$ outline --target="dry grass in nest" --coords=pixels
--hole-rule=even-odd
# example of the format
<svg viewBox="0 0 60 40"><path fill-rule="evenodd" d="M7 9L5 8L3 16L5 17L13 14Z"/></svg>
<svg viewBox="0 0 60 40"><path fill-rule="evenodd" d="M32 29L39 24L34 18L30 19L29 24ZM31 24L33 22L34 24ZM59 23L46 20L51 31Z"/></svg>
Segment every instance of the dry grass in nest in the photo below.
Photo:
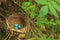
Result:
<svg viewBox="0 0 60 40"><path fill-rule="evenodd" d="M29 21L27 21L27 19L25 19L25 17L22 17L20 14L17 14L17 13L11 14L6 17L6 24L7 24L7 28L8 28L8 30L10 30L11 33L13 34L10 34L10 35L13 35L14 31L21 34L18 35L18 39L22 37L23 38L24 37L24 38L27 38L27 35L30 29L30 24ZM22 25L23 28L22 29L18 29L18 30L15 29L15 30L13 26L16 21L19 24ZM26 17L27 18L27 17Z"/></svg>

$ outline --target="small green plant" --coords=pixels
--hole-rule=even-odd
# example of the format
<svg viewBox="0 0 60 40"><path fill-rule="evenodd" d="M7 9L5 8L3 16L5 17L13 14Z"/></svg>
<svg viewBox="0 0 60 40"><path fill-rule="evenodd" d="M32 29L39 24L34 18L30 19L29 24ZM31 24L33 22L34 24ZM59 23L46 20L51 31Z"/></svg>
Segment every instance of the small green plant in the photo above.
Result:
<svg viewBox="0 0 60 40"><path fill-rule="evenodd" d="M28 10L28 13L32 19L36 16L36 12L35 12L36 10L36 6L34 5L30 2L23 2L22 4L22 8L27 12Z"/></svg>
<svg viewBox="0 0 60 40"><path fill-rule="evenodd" d="M37 40L53 40L55 39L51 36L50 35L47 39L46 36L44 36L40 38L37 38Z"/></svg>
<svg viewBox="0 0 60 40"><path fill-rule="evenodd" d="M35 2L42 6L39 12L40 13L40 17L44 17L48 14L46 13L49 13L54 16L58 18L57 10L59 13L60 11L60 7L59 3L60 5L60 0L35 0Z"/></svg>

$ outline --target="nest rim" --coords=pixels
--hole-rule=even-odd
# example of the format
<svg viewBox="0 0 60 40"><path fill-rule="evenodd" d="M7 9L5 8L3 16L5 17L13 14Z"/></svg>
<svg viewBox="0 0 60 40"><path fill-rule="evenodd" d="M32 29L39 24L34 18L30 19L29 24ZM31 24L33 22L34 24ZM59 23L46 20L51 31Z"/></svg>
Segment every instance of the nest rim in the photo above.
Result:
<svg viewBox="0 0 60 40"><path fill-rule="evenodd" d="M15 13L13 14L14 13L8 14L6 17L6 23L8 27L10 30L20 32L22 31L19 31L27 27L27 22L28 24L27 19L24 19L26 18L21 15L21 18L24 20L25 24L24 22L24 27L22 29L18 30L12 29L14 28L10 29L10 27L8 21L8 17L15 14L16 15L20 16L20 13Z"/></svg>

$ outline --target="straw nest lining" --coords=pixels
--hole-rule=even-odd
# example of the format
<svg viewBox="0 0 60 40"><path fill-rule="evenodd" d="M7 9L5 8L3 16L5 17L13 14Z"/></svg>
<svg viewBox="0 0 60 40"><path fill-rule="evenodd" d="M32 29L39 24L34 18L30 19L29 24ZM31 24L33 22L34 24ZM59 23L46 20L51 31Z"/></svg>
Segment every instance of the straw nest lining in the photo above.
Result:
<svg viewBox="0 0 60 40"><path fill-rule="evenodd" d="M27 19L25 19L25 17L21 15L20 15L20 13L12 13L13 14L7 15L7 17L6 17L6 23L9 29L13 31L16 31L21 33L26 33L26 31L29 31L27 30L29 28L29 23L27 22ZM14 23L17 23L21 25L23 28L22 29L19 29L17 30L13 28ZM27 23L28 23L28 26ZM26 17L27 18L27 17Z"/></svg>
<svg viewBox="0 0 60 40"><path fill-rule="evenodd" d="M23 35L25 35L24 37L28 38L27 37L28 33L30 29L30 24L28 18L21 13L23 12L12 12L8 14L5 15L7 16L1 15L0 15L3 20L4 18L3 22L4 21L3 23L5 23L6 27L4 27L1 29L5 28L5 32L6 30L8 34L7 33L8 37L7 35L5 39L9 38L7 39L9 39L13 36L11 35L18 35L19 37L18 38L22 36ZM17 30L13 28L13 24L16 22L22 25L22 26L24 28L20 29ZM15 34L15 32L17 33L19 34ZM3 25L3 24L2 23L2 25ZM22 35L21 35L21 34L22 34Z"/></svg>
<svg viewBox="0 0 60 40"><path fill-rule="evenodd" d="M20 40L21 38L27 38L28 39L28 34L29 34L29 32L31 32L32 29L31 29L30 19L27 17L28 16L23 14L24 12L21 11L21 12L9 12L9 13L6 13L6 16L4 16L4 15L2 16L5 22L6 25L6 29L5 29L7 32L8 33L8 36L6 36L6 38L3 39L6 39L6 40L9 39L9 40L14 38L15 40L17 39L17 40ZM19 19L22 20L20 21L21 23L20 24L24 27L22 29L17 30L13 28L13 26L11 26L11 24L14 25L12 24L13 23L13 21L15 22L15 21L14 21L15 19ZM19 21L16 21L16 22L19 22ZM15 35L18 35L18 36L15 36ZM2 12L1 14L3 14ZM12 36L14 36L13 38ZM17 37L16 39L15 37ZM24 35L22 36L22 35ZM14 20L13 19L14 19ZM11 22L12 21L12 22Z"/></svg>

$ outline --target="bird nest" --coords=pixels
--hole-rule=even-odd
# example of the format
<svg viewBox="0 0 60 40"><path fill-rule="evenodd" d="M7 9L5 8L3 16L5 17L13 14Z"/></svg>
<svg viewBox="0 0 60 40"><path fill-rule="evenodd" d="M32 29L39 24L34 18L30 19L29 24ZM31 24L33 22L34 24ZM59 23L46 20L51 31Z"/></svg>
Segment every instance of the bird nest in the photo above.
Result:
<svg viewBox="0 0 60 40"><path fill-rule="evenodd" d="M0 15L1 16L2 20L1 20L1 23L3 21L3 23L6 23L1 25L5 25L5 26L3 26L2 30L4 28L7 33L9 33L7 34L8 35L7 38L5 38L7 40L7 38L12 40L15 40L15 39L11 38L13 35L18 35L13 37L17 37L18 36L18 38L20 38L20 39L16 39L16 40L20 40L21 38L27 38L27 35L28 35L30 29L30 24L26 16L22 15L22 12L11 12L12 13L6 14L6 16ZM14 27L14 24L17 24L20 25L22 28L19 28L17 29ZM3 14L2 12L1 14ZM0 26L2 26L0 25ZM18 26L17 26L18 27ZM1 27L0 27L1 28ZM4 31L4 30L3 30Z"/></svg>
<svg viewBox="0 0 60 40"><path fill-rule="evenodd" d="M5 37L4 38L2 37L2 39L1 40L23 40L23 39L26 39L27 40L29 38L28 35L29 35L29 33L31 33L31 31L33 32L32 30L35 30L32 28L34 25L32 25L33 22L31 20L25 11L20 8L21 9L20 11L17 11L17 7L19 7L15 4L9 0L6 0L5 2L2 0L0 2L2 3L0 4L0 25L1 27L0 28L2 29L0 31L2 33L2 31L3 31L3 33L5 32L6 33L6 37L5 34L1 34L1 35L4 35ZM33 35L31 35L31 38ZM2 30L3 28L4 30ZM17 7L16 6L17 6ZM17 25L17 26L16 26ZM34 33L33 33L34 34ZM35 36L35 35L34 35Z"/></svg>
<svg viewBox="0 0 60 40"><path fill-rule="evenodd" d="M17 31L22 33L26 32L27 27L25 18L23 17L18 13L12 13L12 14L7 16L6 21L7 24L9 29L13 31ZM19 29L14 28L14 24L18 24L17 25L19 24L22 28L21 29L17 28Z"/></svg>

